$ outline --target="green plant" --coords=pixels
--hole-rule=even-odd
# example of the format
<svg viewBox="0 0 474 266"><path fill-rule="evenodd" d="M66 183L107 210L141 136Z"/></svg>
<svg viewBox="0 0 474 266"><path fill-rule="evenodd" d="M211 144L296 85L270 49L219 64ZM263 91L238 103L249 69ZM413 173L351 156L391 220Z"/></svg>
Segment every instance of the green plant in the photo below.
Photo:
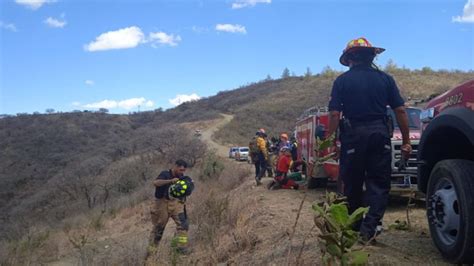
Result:
<svg viewBox="0 0 474 266"><path fill-rule="evenodd" d="M399 230L406 231L410 229L410 228L407 222L405 221L396 220L395 222L389 225L389 229Z"/></svg>
<svg viewBox="0 0 474 266"><path fill-rule="evenodd" d="M359 208L349 215L347 205L344 197L340 197L335 193L326 193L324 202L313 203L312 207L316 214L314 222L321 232L318 236L324 243L323 254L322 260L325 265L331 265L335 264L344 265L365 265L368 261L368 253L362 250L353 249L354 244L356 244L359 238L359 234L351 228L357 222L368 212L368 208Z"/></svg>
<svg viewBox="0 0 474 266"><path fill-rule="evenodd" d="M318 137L316 138L315 147L316 157L315 164L320 165L334 157L335 153L336 152L332 152L324 156L319 156L320 152L332 147L334 145L335 135L336 134L333 134L329 136L323 139L322 139Z"/></svg>
<svg viewBox="0 0 474 266"><path fill-rule="evenodd" d="M201 175L201 179L206 180L216 180L225 168L224 164L222 163L220 158L216 155L215 151L210 151L206 156L203 163L203 170Z"/></svg>

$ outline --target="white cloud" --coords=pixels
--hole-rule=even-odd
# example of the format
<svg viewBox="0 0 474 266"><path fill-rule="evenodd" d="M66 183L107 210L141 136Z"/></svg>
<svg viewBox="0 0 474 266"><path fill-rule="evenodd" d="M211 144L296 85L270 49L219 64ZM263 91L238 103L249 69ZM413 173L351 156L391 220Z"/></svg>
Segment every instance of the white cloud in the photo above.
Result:
<svg viewBox="0 0 474 266"><path fill-rule="evenodd" d="M168 34L164 32L151 32L149 35L149 40L152 44L153 47L156 47L155 43L163 44L161 45L177 46L180 41L182 40L180 36L178 35Z"/></svg>
<svg viewBox="0 0 474 266"><path fill-rule="evenodd" d="M232 9L239 9L247 7L253 7L258 4L262 3L263 4L270 4L271 2L271 0L238 0L233 3L232 4Z"/></svg>
<svg viewBox="0 0 474 266"><path fill-rule="evenodd" d="M97 51L102 51L114 49L124 49L137 47L140 44L145 42L145 36L140 28L135 26L125 28L114 31L110 31L102 34L97 37L94 41L84 46L84 50L92 52Z"/></svg>
<svg viewBox="0 0 474 266"><path fill-rule="evenodd" d="M237 24L217 24L215 28L218 31L228 32L233 33L237 33L246 34L247 32L245 27L241 25Z"/></svg>
<svg viewBox="0 0 474 266"><path fill-rule="evenodd" d="M81 103L76 101L71 103L73 104L71 105L76 106L80 106L81 104Z"/></svg>
<svg viewBox="0 0 474 266"><path fill-rule="evenodd" d="M467 23L474 23L474 0L468 0L463 9L463 13L462 16L457 16L452 18L452 22Z"/></svg>
<svg viewBox="0 0 474 266"><path fill-rule="evenodd" d="M145 104L146 107L153 107L154 106L154 102L150 100L148 100Z"/></svg>
<svg viewBox="0 0 474 266"><path fill-rule="evenodd" d="M27 7L33 10L37 10L38 9L42 6L47 3L53 3L57 1L55 0L15 0L16 3Z"/></svg>
<svg viewBox="0 0 474 266"><path fill-rule="evenodd" d="M55 28L63 28L67 23L67 21L65 20L61 20L50 17L49 17L43 21L44 23L50 27Z"/></svg>
<svg viewBox="0 0 474 266"><path fill-rule="evenodd" d="M173 106L177 106L185 102L194 101L201 99L202 98L195 93L188 95L183 94L179 94L174 98L169 100L169 103L173 105Z"/></svg>
<svg viewBox="0 0 474 266"><path fill-rule="evenodd" d="M194 26L191 27L192 31L198 34L205 33L209 31L209 29L204 27Z"/></svg>
<svg viewBox="0 0 474 266"><path fill-rule="evenodd" d="M95 85L95 82L92 80L85 80L85 84L89 86L91 86Z"/></svg>
<svg viewBox="0 0 474 266"><path fill-rule="evenodd" d="M5 23L2 21L0 21L0 28L14 32L17 32L18 31L15 25L11 23Z"/></svg>
<svg viewBox="0 0 474 266"><path fill-rule="evenodd" d="M99 102L83 105L84 108L91 108L95 109L104 108L111 109L118 108L122 109L129 110L136 108L140 106L148 107L150 108L154 106L154 102L150 100L147 100L143 97L139 98L132 98L124 100L119 101L111 100L107 100L107 99Z"/></svg>

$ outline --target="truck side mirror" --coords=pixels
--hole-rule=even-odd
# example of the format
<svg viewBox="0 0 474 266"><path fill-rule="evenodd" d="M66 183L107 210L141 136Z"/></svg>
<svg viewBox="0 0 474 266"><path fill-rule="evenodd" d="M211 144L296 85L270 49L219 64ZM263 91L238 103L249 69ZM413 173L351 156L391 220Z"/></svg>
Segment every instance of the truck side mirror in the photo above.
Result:
<svg viewBox="0 0 474 266"><path fill-rule="evenodd" d="M427 123L431 121L434 117L434 108L428 108L430 109L423 110L420 114L420 119L422 123Z"/></svg>

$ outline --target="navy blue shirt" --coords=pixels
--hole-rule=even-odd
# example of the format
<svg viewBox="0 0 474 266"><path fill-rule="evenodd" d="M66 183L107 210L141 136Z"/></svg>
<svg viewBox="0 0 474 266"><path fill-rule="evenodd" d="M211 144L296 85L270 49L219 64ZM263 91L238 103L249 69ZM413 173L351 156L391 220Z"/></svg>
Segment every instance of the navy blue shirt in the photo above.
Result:
<svg viewBox="0 0 474 266"><path fill-rule="evenodd" d="M169 185L165 185L158 187L155 188L155 197L159 199L162 198L167 197L168 190L171 184L167 184ZM166 171L162 171L156 179L166 180L170 180L174 178L172 174L172 169Z"/></svg>
<svg viewBox="0 0 474 266"><path fill-rule="evenodd" d="M338 77L334 82L331 94L331 98L329 104L329 111L339 111L343 113L343 116L350 120L361 121L368 121L383 118L387 112L387 105L394 109L404 105L404 101L401 96L398 88L393 78L389 75L368 65L359 65L352 68Z"/></svg>

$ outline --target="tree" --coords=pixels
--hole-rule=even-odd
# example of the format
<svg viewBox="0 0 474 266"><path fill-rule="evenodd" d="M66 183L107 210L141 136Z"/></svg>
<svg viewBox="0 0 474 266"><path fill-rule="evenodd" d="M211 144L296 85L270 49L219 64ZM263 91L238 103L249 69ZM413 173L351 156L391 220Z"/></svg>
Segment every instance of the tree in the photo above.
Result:
<svg viewBox="0 0 474 266"><path fill-rule="evenodd" d="M45 110L47 112L45 113L51 114L55 112L56 111L52 108L49 108Z"/></svg>
<svg viewBox="0 0 474 266"><path fill-rule="evenodd" d="M385 71L389 72L393 72L397 70L398 68L399 67L395 64L394 60L390 59L387 62L386 66L385 67Z"/></svg>
<svg viewBox="0 0 474 266"><path fill-rule="evenodd" d="M306 70L305 77L308 78L312 76L312 74L311 70L308 66Z"/></svg>
<svg viewBox="0 0 474 266"><path fill-rule="evenodd" d="M423 74L428 74L433 73L433 71L430 67L426 66L422 68L421 71Z"/></svg>
<svg viewBox="0 0 474 266"><path fill-rule="evenodd" d="M284 79L289 78L290 76L290 72L288 68L286 66L282 73L281 78Z"/></svg>
<svg viewBox="0 0 474 266"><path fill-rule="evenodd" d="M104 108L100 108L98 112L101 113L107 113L110 111L108 109Z"/></svg>
<svg viewBox="0 0 474 266"><path fill-rule="evenodd" d="M273 79L272 78L268 73L265 79L265 81L269 81Z"/></svg>
<svg viewBox="0 0 474 266"><path fill-rule="evenodd" d="M329 66L325 66L327 67L324 67L321 73L322 76L325 77L331 77L337 74L338 73Z"/></svg>

